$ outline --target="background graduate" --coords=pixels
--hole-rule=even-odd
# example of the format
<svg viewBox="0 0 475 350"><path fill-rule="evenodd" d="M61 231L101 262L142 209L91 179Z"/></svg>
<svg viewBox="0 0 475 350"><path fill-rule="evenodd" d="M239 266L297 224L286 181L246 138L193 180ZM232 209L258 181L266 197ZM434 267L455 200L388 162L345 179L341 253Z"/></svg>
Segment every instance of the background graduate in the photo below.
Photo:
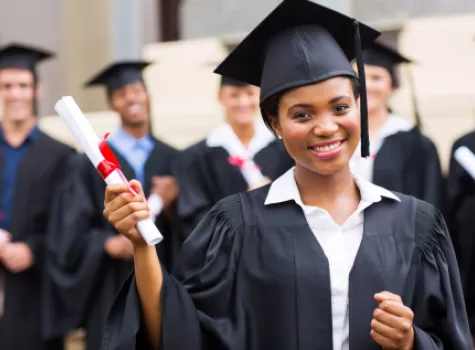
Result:
<svg viewBox="0 0 475 350"><path fill-rule="evenodd" d="M40 131L37 124L36 105L40 87L36 65L54 55L44 50L20 44L12 44L0 48L0 97L3 107L3 112L0 128L0 313L0 349L61 349L63 345L62 338L44 340L42 332L42 311L44 256L44 246L50 213L53 192L62 175L62 169L68 156L74 153L73 149L53 139Z"/></svg>
<svg viewBox="0 0 475 350"><path fill-rule="evenodd" d="M353 171L369 181L393 191L404 193L429 202L443 211L444 182L441 170L440 162L436 148L432 141L421 133L421 121L414 91L411 91L414 103L415 125L393 113L389 107L390 100L394 91L398 86L397 68L401 64L409 64L413 62L381 41L377 41L369 48L363 51L363 60L365 64L366 84L368 96L368 114L370 145L370 156L364 159L356 152L351 164Z"/></svg>
<svg viewBox="0 0 475 350"><path fill-rule="evenodd" d="M59 309L55 325L67 330L82 326L86 329L86 345L88 350L100 349L101 336L108 311L118 290L125 279L133 270L133 245L112 227L103 216L105 183L85 155L81 153L70 165L72 175L65 181L57 192L54 209L57 219L51 230L56 236L52 234L49 259L53 293L57 293L56 304ZM106 140L117 157L126 178L138 178L143 185L148 197L151 193L159 194L163 203L163 209L157 218L156 223L166 240L157 247L160 258L166 268L171 268L174 253L178 248L180 237L174 206L178 190L177 182L171 176L172 166L177 156L178 151L152 136L150 130L149 99L141 72L148 64L144 62L118 62L112 64L89 81L87 85L106 85L110 107L120 115L121 127Z"/></svg>
<svg viewBox="0 0 475 350"><path fill-rule="evenodd" d="M277 349L323 350L374 349L469 349L471 345L458 271L452 246L441 214L430 204L402 194L391 192L351 174L349 163L361 138L363 157L369 153L364 78L359 81L349 62L356 54L362 74L360 37L365 45L374 40L378 33L350 18L309 1L285 0L254 29L217 69L217 73L261 86L260 100L264 119L282 139L296 166L267 186L227 197L214 206L184 243L181 254L182 264L174 277L162 269L154 249L146 245L134 227L138 220L149 215L143 195L132 196L124 186L107 186L105 216L135 244L135 276L125 284L111 310L103 345L104 349L147 349L147 342L151 348L175 349L238 350ZM358 108L361 82L361 115Z"/></svg>
<svg viewBox="0 0 475 350"><path fill-rule="evenodd" d="M191 146L180 155L180 159L177 163L174 173L180 185L180 192L177 203L178 211L184 230L185 234L189 234L196 226L205 214L221 199L232 194L248 190L250 187L237 164L233 159L252 159L259 167L265 179L261 185L265 184L281 175L292 166L293 161L288 155L283 146L262 122L256 118L259 112L259 88L250 84L226 77L221 77L218 99L225 111L225 123L212 130L206 139Z"/></svg>

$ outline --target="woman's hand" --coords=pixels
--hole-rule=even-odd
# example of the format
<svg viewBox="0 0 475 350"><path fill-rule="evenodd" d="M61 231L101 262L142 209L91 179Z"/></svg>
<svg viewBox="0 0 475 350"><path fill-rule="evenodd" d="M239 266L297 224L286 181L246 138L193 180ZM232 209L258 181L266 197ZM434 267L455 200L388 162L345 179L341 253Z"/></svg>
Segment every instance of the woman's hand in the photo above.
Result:
<svg viewBox="0 0 475 350"><path fill-rule="evenodd" d="M150 217L149 209L140 182L133 180L129 183L138 194L132 194L126 184L119 184L109 185L106 187L104 204L104 215L108 220L119 232L125 236L136 246L146 245L146 243L137 229L136 224L140 221Z"/></svg>
<svg viewBox="0 0 475 350"><path fill-rule="evenodd" d="M412 350L414 342L414 334L413 323L414 315L412 310L404 305L400 296L387 292L382 292L375 295L375 300L380 304L373 312L374 317L371 323L371 338L386 350Z"/></svg>

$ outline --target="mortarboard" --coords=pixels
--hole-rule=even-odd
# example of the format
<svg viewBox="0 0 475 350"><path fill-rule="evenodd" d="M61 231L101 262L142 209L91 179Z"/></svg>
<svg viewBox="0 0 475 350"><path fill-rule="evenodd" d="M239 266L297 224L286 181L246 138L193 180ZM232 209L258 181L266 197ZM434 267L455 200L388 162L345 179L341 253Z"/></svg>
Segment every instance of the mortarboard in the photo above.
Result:
<svg viewBox="0 0 475 350"><path fill-rule="evenodd" d="M396 84L397 78L394 71L395 67L400 64L410 64L414 63L413 60L409 59L393 48L380 40L378 40L371 46L363 51L363 60L364 64L378 66L387 70ZM416 126L419 129L422 124L418 104L416 99L412 73L409 66L406 71L413 107Z"/></svg>
<svg viewBox="0 0 475 350"><path fill-rule="evenodd" d="M366 47L379 36L379 32L361 23L338 12L307 0L284 0L245 38L215 70L215 73L261 87L261 103L273 95L292 88L317 83L333 77L341 76L358 77L349 62L357 56L361 87L361 152L363 157L369 156L369 142L367 118L366 92L363 63L361 57L362 47Z"/></svg>
<svg viewBox="0 0 475 350"><path fill-rule="evenodd" d="M86 83L87 87L98 85L104 85L109 93L126 85L137 82L144 82L142 73L143 69L149 65L149 62L141 61L120 61L111 64L97 74Z"/></svg>
<svg viewBox="0 0 475 350"><path fill-rule="evenodd" d="M249 85L251 85L247 83L242 81L231 78L225 76L221 76L220 85L220 86L224 86L229 85L227 86L244 87Z"/></svg>
<svg viewBox="0 0 475 350"><path fill-rule="evenodd" d="M55 55L51 52L30 46L25 45L21 44L13 43L0 48L0 69L11 68L16 68L25 69L29 70L35 74L36 72L36 64L43 60L50 58Z"/></svg>

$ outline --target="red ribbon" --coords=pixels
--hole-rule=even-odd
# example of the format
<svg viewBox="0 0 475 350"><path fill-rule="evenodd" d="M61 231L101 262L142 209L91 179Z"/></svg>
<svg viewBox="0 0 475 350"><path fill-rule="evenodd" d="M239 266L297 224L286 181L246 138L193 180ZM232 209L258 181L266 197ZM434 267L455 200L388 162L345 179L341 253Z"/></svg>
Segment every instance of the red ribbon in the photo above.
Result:
<svg viewBox="0 0 475 350"><path fill-rule="evenodd" d="M106 133L99 143L99 149L104 158L104 160L99 163L97 167L97 170L103 179L105 179L113 172L117 170L120 176L125 184L130 184L127 180L120 169L120 164L115 156L113 152L107 143L106 140L110 133ZM129 185L129 189L133 194L137 194L135 190Z"/></svg>
<svg viewBox="0 0 475 350"><path fill-rule="evenodd" d="M238 156L229 156L228 161L230 164L235 166L239 168L239 169L243 169L244 166L246 162L246 159L243 158ZM256 169L258 169L260 172L261 168L256 164L255 165Z"/></svg>

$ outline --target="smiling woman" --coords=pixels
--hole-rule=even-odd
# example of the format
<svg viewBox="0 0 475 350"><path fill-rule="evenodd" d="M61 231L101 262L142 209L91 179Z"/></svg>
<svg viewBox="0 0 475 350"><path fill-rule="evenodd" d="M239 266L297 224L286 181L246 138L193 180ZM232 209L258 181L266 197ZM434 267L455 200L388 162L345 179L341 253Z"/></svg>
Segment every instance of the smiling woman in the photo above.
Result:
<svg viewBox="0 0 475 350"><path fill-rule="evenodd" d="M135 244L135 277L128 280L111 310L103 349L135 349L154 348L196 350L246 350L269 349L297 350L400 349L470 349L470 339L454 252L441 215L431 206L414 198L391 192L351 174L349 164L361 134L363 157L367 152L364 128L366 119L365 90L361 96L361 115L358 108L357 77L349 62L356 56L361 69L360 44L369 44L377 36L377 32L341 14L306 0L284 0L226 59L217 69L217 73L261 87L260 100L263 117L282 141L296 165L268 186L225 198L215 205L186 240L181 251L181 265L173 276L163 269L155 252L144 243L135 227L137 221L148 216L142 193L136 197L126 194L127 186L109 186L106 191L105 217Z"/></svg>

